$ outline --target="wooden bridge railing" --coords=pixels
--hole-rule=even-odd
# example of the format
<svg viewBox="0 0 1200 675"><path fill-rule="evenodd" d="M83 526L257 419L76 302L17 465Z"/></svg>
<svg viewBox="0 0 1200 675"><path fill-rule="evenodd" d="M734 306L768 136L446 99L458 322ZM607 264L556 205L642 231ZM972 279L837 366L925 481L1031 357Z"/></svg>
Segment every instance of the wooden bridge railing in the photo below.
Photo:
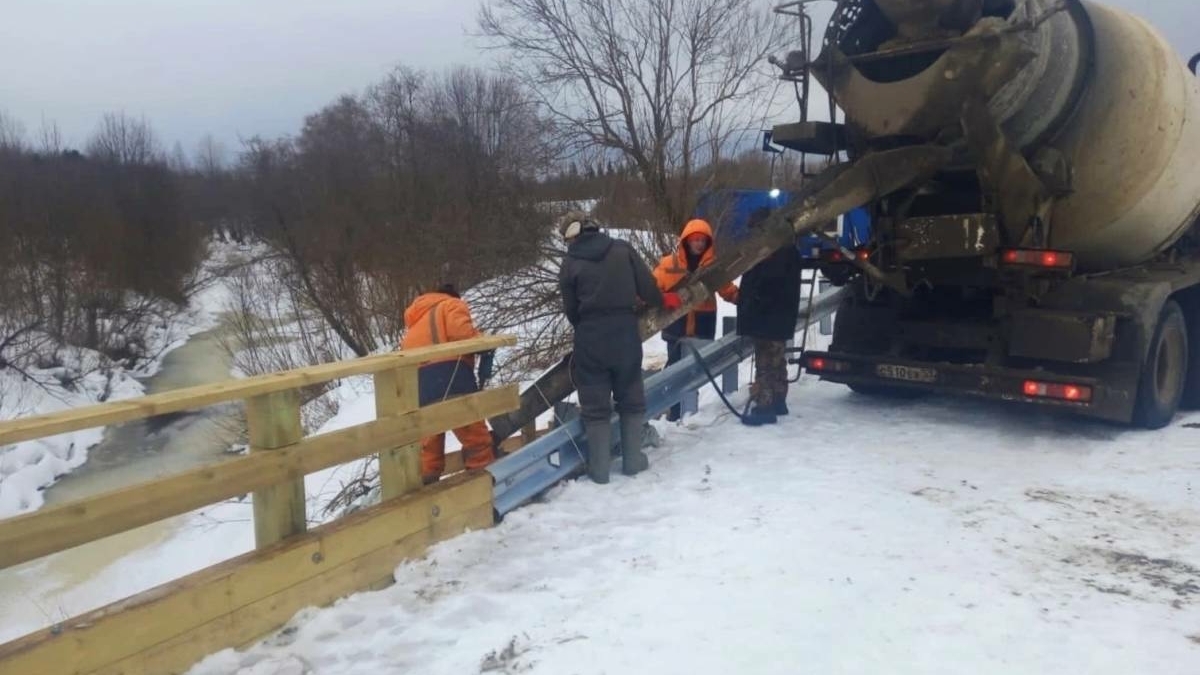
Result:
<svg viewBox="0 0 1200 675"><path fill-rule="evenodd" d="M0 521L0 570L252 492L257 550L0 646L0 674L93 673L101 674L180 673L208 653L248 643L280 626L302 607L327 604L349 593L389 582L395 565L435 542L492 523L492 484L488 473L463 474L422 489L418 439L513 410L519 405L516 386L501 387L419 408L416 369L421 363L515 344L514 337L481 338L168 392L131 400L0 423L0 445L240 400L245 403L250 445L247 455ZM383 503L306 533L304 475L378 453ZM299 388L368 373L375 381L376 420L339 431L304 438L300 423Z"/></svg>

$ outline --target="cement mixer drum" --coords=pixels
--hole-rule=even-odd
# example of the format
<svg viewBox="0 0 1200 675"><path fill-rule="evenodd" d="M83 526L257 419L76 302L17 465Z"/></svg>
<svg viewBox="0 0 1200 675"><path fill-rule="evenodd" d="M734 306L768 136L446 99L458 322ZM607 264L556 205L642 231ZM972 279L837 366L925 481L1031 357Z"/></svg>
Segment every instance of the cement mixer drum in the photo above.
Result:
<svg viewBox="0 0 1200 675"><path fill-rule="evenodd" d="M843 109L852 136L861 147L894 138L931 141L957 129L966 97L982 95L1007 138L1030 161L1049 148L1065 159L1071 174L1070 193L1056 201L1049 226L1050 245L1074 251L1084 271L1101 271L1142 263L1171 247L1196 221L1200 211L1200 173L1192 169L1200 155L1200 83L1161 35L1140 18L1099 3L1080 0L862 0L842 3L827 32L825 50L813 72Z"/></svg>

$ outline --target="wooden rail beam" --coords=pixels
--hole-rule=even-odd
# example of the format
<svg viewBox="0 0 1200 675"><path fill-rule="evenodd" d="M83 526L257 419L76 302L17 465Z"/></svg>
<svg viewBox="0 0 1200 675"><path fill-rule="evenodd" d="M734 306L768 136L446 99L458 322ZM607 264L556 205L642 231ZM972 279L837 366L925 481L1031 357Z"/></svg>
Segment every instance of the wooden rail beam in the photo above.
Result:
<svg viewBox="0 0 1200 675"><path fill-rule="evenodd" d="M255 551L0 646L0 672L24 675L159 675L183 673L199 659L222 648L245 645L279 627L304 607L325 605L386 578L402 560L421 554L429 544L455 536L466 530L492 526L492 485L490 474L477 472L446 480L412 494L364 510L265 549Z"/></svg>
<svg viewBox="0 0 1200 675"><path fill-rule="evenodd" d="M354 460L384 449L409 445L423 437L515 409L519 400L515 384L435 404L336 432L310 437L286 448L244 456L28 514L0 521L0 570L18 564L277 484L287 477L301 476Z"/></svg>
<svg viewBox="0 0 1200 675"><path fill-rule="evenodd" d="M171 391L124 401L113 402L45 415L35 416L0 423L0 446L85 429L215 405L293 389L297 389L357 375L372 374L465 354L486 351L516 344L516 338L511 336L487 336L473 339L281 372Z"/></svg>

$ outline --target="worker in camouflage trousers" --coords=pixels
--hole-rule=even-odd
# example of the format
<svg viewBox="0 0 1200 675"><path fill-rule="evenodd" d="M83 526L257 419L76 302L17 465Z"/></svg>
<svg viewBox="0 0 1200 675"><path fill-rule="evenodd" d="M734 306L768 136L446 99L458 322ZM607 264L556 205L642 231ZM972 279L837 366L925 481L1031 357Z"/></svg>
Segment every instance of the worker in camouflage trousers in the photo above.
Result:
<svg viewBox="0 0 1200 675"><path fill-rule="evenodd" d="M788 415L786 400L788 389L788 376L785 344L794 337L799 314L801 267L799 251L795 245L789 244L776 251L742 276L737 326L738 334L752 339L755 351L755 381L751 388L752 409L742 418L745 424L755 426L776 423L779 415ZM754 227L769 217L769 209L761 209L752 214L751 222Z"/></svg>
<svg viewBox="0 0 1200 675"><path fill-rule="evenodd" d="M578 394L588 447L588 475L596 483L608 483L612 453L611 422L614 401L619 416L623 471L627 475L634 475L649 468L649 460L642 451L642 432L645 421L646 403L642 377L642 342L639 332L637 312L641 305L664 307L664 298L656 286L650 270L629 244L601 233L597 224L582 212L570 212L560 221L560 232L568 247L559 273L564 313L575 330L571 372ZM675 307L679 307L679 297L669 293Z"/></svg>
<svg viewBox="0 0 1200 675"><path fill-rule="evenodd" d="M404 312L406 329L400 349L410 349L475 338L481 334L474 325L468 304L461 299L453 283L440 281L436 289L418 296ZM418 385L419 405L425 406L459 396L476 393L485 386L492 375L494 351L480 353L477 379L474 355L464 355L422 365L418 371ZM482 420L453 430L461 444L465 469L483 469L495 460L492 435ZM440 480L445 468L445 433L421 439L421 470L424 483L429 484Z"/></svg>

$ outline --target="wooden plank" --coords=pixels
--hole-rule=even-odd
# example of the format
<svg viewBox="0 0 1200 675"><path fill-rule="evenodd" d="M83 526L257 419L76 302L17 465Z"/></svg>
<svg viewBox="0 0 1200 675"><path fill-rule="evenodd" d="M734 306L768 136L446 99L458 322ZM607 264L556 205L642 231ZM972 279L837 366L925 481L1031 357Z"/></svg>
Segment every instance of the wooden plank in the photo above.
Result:
<svg viewBox="0 0 1200 675"><path fill-rule="evenodd" d="M422 484L420 462L420 443L412 443L380 451L378 460L382 500L388 500L420 488ZM378 372L374 375L376 418L392 417L419 408L419 388L417 367Z"/></svg>
<svg viewBox="0 0 1200 675"><path fill-rule="evenodd" d="M433 360L514 345L517 339L510 336L488 336L417 349L337 362L243 379L185 388L133 399L79 408L47 415L34 416L0 423L0 446L63 433L215 405L291 389L297 389L338 379L416 365Z"/></svg>
<svg viewBox="0 0 1200 675"><path fill-rule="evenodd" d="M43 673L90 673L168 643L183 644L188 633L216 621L216 636L201 642L205 652L241 644L277 626L305 605L322 603L375 581L391 571L379 561L354 578L354 587L329 581L329 590L310 598L306 593L283 595L286 590L337 569L345 571L362 558L383 549L393 549L408 537L426 530L436 538L452 537L456 530L441 523L470 511L472 524L481 528L491 524L492 483L488 473L476 473L451 479L409 495L364 510L313 531L242 556L79 617L0 646L0 671L33 675ZM276 596L277 609L263 613L259 603ZM231 617L224 630L220 628L222 617ZM248 607L250 615L238 615Z"/></svg>
<svg viewBox="0 0 1200 675"><path fill-rule="evenodd" d="M425 436L460 426L514 408L519 397L515 384L421 408L411 412L332 433L306 438L297 445L269 453L256 453L133 486L0 521L0 569L11 566L260 489L289 476L300 476L357 459L381 449L413 443Z"/></svg>
<svg viewBox="0 0 1200 675"><path fill-rule="evenodd" d="M403 560L419 557L431 545L467 531L489 527L492 522L492 504L482 504L460 514L441 519L438 523L339 567L205 624L118 662L93 671L91 675L181 675L205 657L223 649L249 646L283 626L301 609L313 606L326 606L341 598L357 592L379 590L391 584L380 583L384 579L390 581L392 572Z"/></svg>
<svg viewBox="0 0 1200 675"><path fill-rule="evenodd" d="M306 528L306 508L304 474L285 477L282 481L254 491L252 502L256 547L263 548L290 536L303 532ZM283 448L296 445L303 437L300 409L299 391L294 389L250 398L245 402L251 456L260 453L274 453Z"/></svg>

